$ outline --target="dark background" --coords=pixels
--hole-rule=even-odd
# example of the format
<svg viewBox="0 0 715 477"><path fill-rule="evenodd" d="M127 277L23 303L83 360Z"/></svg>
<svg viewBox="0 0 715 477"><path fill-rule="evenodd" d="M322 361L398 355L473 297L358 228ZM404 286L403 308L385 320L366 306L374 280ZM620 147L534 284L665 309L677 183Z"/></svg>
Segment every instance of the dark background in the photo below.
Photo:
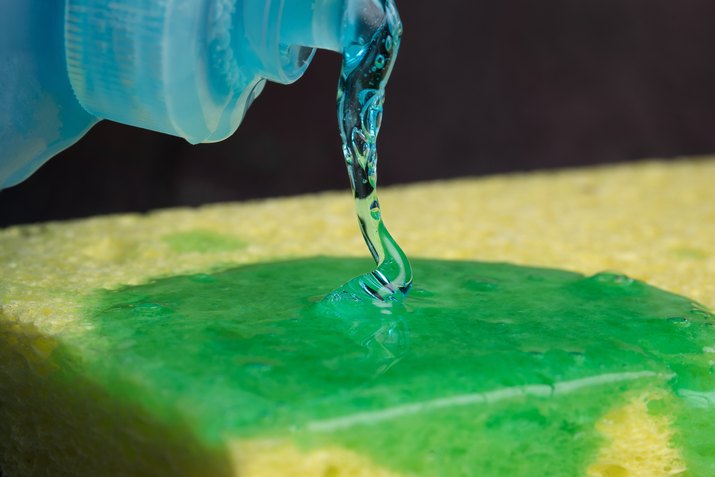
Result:
<svg viewBox="0 0 715 477"><path fill-rule="evenodd" d="M389 89L380 143L380 185L452 177L715 152L715 2L709 0L451 0L403 0L398 4L405 27L403 43ZM335 110L335 93L340 60L335 54L320 51L304 77L292 86L269 85L251 109L239 131L227 141L212 145L191 146L180 139L108 122L99 123L83 140L51 161L25 183L0 193L0 226L105 213L303 193L329 189L349 189L341 155Z"/></svg>

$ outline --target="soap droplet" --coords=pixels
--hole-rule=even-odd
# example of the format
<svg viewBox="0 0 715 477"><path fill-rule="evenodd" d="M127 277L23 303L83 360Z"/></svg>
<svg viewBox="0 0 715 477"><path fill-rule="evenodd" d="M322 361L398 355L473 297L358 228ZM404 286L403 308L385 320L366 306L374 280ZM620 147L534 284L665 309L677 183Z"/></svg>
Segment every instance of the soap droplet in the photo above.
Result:
<svg viewBox="0 0 715 477"><path fill-rule="evenodd" d="M377 55L377 57L375 59L375 67L379 69L383 68L385 65L385 57L382 55Z"/></svg>
<svg viewBox="0 0 715 477"><path fill-rule="evenodd" d="M666 320L669 322L680 327L686 327L690 325L690 321L686 318L682 317L671 317Z"/></svg>

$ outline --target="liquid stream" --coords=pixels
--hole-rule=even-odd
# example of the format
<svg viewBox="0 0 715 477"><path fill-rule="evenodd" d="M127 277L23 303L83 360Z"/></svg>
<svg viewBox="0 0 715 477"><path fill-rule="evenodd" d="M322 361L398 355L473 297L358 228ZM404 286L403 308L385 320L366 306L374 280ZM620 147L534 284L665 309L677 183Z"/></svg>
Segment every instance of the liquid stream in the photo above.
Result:
<svg viewBox="0 0 715 477"><path fill-rule="evenodd" d="M338 302L346 298L358 301L367 297L379 303L401 301L412 285L412 269L405 254L390 234L382 220L381 208L377 194L377 138L382 120L385 89L399 49L402 26L397 10L392 0L386 0L384 4L385 16L382 25L373 31L369 39L360 35L344 48L342 69L338 89L338 113L343 152L354 197L357 216L361 232L377 266L372 272L356 277L328 296L327 301Z"/></svg>

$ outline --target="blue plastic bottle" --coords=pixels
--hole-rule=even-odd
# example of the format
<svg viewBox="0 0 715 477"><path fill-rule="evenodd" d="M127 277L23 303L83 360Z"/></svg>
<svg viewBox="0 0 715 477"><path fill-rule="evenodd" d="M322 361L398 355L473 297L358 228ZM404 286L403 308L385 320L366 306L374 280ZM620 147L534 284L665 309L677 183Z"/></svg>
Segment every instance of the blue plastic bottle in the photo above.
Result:
<svg viewBox="0 0 715 477"><path fill-rule="evenodd" d="M54 155L73 144L99 120L108 119L186 138L190 143L217 142L231 135L238 127L246 111L268 80L288 85L303 75L317 47L341 52L345 38L353 38L384 14L378 0L0 0L0 189L21 182Z"/></svg>

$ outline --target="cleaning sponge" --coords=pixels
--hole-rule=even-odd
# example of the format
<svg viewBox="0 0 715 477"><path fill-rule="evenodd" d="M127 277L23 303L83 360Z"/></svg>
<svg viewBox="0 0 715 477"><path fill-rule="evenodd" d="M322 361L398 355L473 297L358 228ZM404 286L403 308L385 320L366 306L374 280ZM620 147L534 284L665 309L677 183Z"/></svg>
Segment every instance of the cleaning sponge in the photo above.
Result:
<svg viewBox="0 0 715 477"><path fill-rule="evenodd" d="M658 163L437 183L385 190L382 201L392 229L411 256L466 260L507 261L536 267L416 259L415 269L422 272L410 301L433 315L388 315L374 327L332 325L328 318L249 320L272 315L283 317L309 304L370 263L344 257L365 255L347 196L336 194L91 219L81 221L10 228L0 232L0 299L0 465L8 476L161 475L200 476L376 476L437 475L532 475L545 469L553 476L624 477L684 475L697 477L715 475L712 362L712 319L704 308L616 274L582 275L539 268L556 267L592 274L609 268L712 305L715 271L713 193L707 180L715 171L715 162L702 160L672 164ZM640 309L642 298L657 296L663 306L638 318L652 323L653 333L629 342L618 325L582 337L548 328L505 327L507 317L483 317L455 337L445 325L437 276L467 274L465 293L496 302L516 272L542 288L538 298L580 294L608 281L623 309ZM597 335L614 345L602 353L580 352ZM432 349L431 361L415 361L410 349ZM524 435L549 440L530 447ZM472 342L492 351L479 354L467 345ZM557 455L565 448L578 456ZM339 393L322 392L333 384ZM547 310L559 317L560 307Z"/></svg>

